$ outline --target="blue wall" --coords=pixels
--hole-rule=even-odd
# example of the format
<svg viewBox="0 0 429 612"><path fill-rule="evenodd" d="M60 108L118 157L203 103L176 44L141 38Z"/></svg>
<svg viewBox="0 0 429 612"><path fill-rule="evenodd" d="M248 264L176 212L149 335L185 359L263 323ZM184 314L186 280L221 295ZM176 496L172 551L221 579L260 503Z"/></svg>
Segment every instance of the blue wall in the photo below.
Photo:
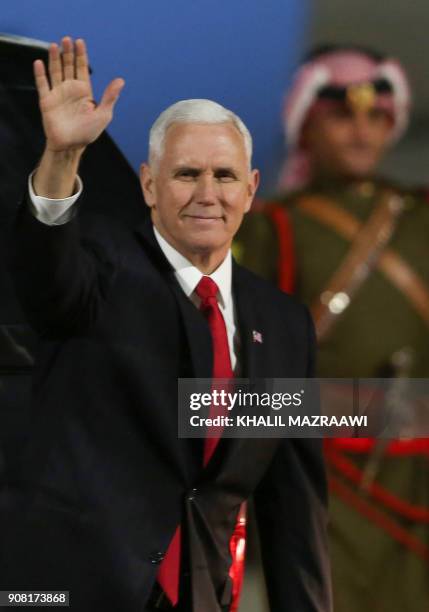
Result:
<svg viewBox="0 0 429 612"><path fill-rule="evenodd" d="M284 91L289 82L292 70L302 50L302 36L306 26L308 7L306 0L157 0L70 0L2 0L0 12L0 31L46 40L59 40L63 34L86 38L89 48L96 99L110 79L117 76L125 77L126 83L109 131L135 168L146 157L148 128L161 110L178 99L198 97L213 98L238 113L247 124L255 139L255 164L263 171L265 187L270 186L276 171L275 163L282 145L280 115Z"/></svg>

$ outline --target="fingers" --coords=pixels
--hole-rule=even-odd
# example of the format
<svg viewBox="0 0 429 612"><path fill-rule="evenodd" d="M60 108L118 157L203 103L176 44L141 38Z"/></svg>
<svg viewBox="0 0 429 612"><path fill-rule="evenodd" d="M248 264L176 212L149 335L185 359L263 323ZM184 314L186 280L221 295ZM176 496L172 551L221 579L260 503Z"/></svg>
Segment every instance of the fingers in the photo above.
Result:
<svg viewBox="0 0 429 612"><path fill-rule="evenodd" d="M46 74L44 62L41 60L36 60L33 64L34 74L36 86L38 93L40 99L47 95L50 90L49 83Z"/></svg>
<svg viewBox="0 0 429 612"><path fill-rule="evenodd" d="M64 79L71 79L75 78L75 68L74 47L72 39L69 37L64 37L62 40L62 63L63 67Z"/></svg>
<svg viewBox="0 0 429 612"><path fill-rule="evenodd" d="M88 58L85 43L83 39L78 39L74 42L71 37L67 36L61 40L61 53L59 46L55 43L51 43L49 50L48 68L50 84L52 88L61 84L63 80L72 79L84 80L90 85Z"/></svg>
<svg viewBox="0 0 429 612"><path fill-rule="evenodd" d="M85 43L83 39L77 39L75 43L75 51L76 73L76 78L81 80L90 81L89 72L89 67L87 54L86 47Z"/></svg>
<svg viewBox="0 0 429 612"><path fill-rule="evenodd" d="M62 81L63 77L62 66L60 55L59 46L55 43L51 43L49 50L49 58L48 62L50 82L52 87L59 85Z"/></svg>
<svg viewBox="0 0 429 612"><path fill-rule="evenodd" d="M67 36L62 39L62 54L56 43L52 43L49 48L48 71L48 75L42 60L37 60L34 64L34 72L37 88L40 98L47 95L51 89L61 85L63 81L76 79L87 83L88 87L87 97L92 97L91 84L89 70L88 56L85 43L83 39L78 39L74 42L71 37ZM99 107L103 112L112 113L115 104L125 83L123 79L114 79L106 88L103 94Z"/></svg>
<svg viewBox="0 0 429 612"><path fill-rule="evenodd" d="M106 111L111 112L119 96L121 91L125 84L125 80L118 78L112 81L106 88L103 94L99 107Z"/></svg>

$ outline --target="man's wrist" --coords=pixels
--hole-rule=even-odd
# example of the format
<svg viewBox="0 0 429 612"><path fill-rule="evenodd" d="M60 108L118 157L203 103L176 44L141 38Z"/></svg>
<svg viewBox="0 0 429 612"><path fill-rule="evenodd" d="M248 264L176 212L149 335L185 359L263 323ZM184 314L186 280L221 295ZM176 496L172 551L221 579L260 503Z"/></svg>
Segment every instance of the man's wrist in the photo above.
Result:
<svg viewBox="0 0 429 612"><path fill-rule="evenodd" d="M40 163L33 176L33 183L34 193L38 196L53 200L65 199L73 195L73 190L75 186L77 173L81 157L84 149L77 149L61 151L54 151L46 147L40 162Z"/></svg>
<svg viewBox="0 0 429 612"><path fill-rule="evenodd" d="M86 147L78 147L64 150L58 149L46 142L44 154L51 157L53 162L60 163L76 162L76 160L78 164L80 159Z"/></svg>

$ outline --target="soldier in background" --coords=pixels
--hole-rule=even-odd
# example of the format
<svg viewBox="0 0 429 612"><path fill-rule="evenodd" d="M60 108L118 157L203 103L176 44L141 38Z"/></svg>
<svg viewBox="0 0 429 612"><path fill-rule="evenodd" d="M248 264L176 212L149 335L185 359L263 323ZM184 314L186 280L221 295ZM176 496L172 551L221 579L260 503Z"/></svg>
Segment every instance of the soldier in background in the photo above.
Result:
<svg viewBox="0 0 429 612"><path fill-rule="evenodd" d="M410 92L407 77L399 62L365 49L353 47L323 47L313 52L299 69L285 107L285 123L290 155L282 172L280 193L262 205L260 211L247 216L235 244L234 253L239 262L297 295L310 306L316 325L319 343L318 373L319 377L429 377L429 204L426 190L405 188L379 176L379 166L388 149L404 134L409 118ZM326 456L330 470L331 502L331 546L336 612L428 612L429 603L429 445L424 439L383 443L372 440L337 439L326 445Z"/></svg>

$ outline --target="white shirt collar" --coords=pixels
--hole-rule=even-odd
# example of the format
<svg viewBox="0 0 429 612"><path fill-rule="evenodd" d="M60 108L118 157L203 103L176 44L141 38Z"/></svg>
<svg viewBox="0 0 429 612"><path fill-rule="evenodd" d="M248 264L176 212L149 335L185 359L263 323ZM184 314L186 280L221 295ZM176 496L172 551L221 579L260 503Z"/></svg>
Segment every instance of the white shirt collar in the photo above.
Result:
<svg viewBox="0 0 429 612"><path fill-rule="evenodd" d="M176 278L187 297L191 296L202 277L203 273L166 241L161 235L154 225L153 227L155 236L160 247L165 256L175 271ZM225 258L218 268L213 273L209 275L218 286L223 308L227 307L231 300L232 266L232 261L231 250L229 250Z"/></svg>

